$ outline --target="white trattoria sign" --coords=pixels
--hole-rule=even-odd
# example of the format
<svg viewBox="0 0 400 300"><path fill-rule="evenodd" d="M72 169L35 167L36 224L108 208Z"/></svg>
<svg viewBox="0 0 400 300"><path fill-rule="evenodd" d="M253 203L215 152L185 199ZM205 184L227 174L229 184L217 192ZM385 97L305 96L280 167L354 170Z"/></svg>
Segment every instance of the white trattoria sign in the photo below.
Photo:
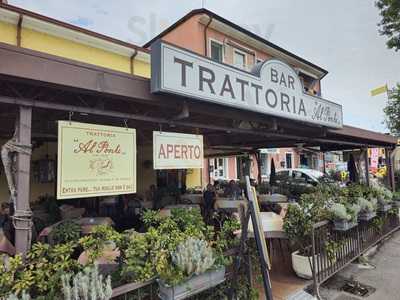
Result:
<svg viewBox="0 0 400 300"><path fill-rule="evenodd" d="M199 135L185 134L169 132L159 132L153 131L153 155L154 169L178 169L199 168L203 168L203 161L204 157L203 152L203 136Z"/></svg>
<svg viewBox="0 0 400 300"><path fill-rule="evenodd" d="M342 109L341 105L304 93L302 84L296 72L293 68L279 60L272 59L256 66L251 73L223 64L214 61L210 59L161 41L157 41L151 47L152 55L151 59L152 63L151 87L153 93L163 92L215 103L228 106L316 124L336 128L342 127Z"/></svg>

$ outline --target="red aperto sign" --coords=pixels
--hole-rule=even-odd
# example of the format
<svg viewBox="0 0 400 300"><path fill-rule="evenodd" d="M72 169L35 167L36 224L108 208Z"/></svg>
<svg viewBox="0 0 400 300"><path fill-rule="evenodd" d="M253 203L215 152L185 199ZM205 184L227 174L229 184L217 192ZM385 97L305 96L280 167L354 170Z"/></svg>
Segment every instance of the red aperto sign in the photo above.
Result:
<svg viewBox="0 0 400 300"><path fill-rule="evenodd" d="M153 153L154 169L178 169L201 168L203 167L203 159L204 155L203 148L203 136L201 135L184 134L180 133L153 131Z"/></svg>

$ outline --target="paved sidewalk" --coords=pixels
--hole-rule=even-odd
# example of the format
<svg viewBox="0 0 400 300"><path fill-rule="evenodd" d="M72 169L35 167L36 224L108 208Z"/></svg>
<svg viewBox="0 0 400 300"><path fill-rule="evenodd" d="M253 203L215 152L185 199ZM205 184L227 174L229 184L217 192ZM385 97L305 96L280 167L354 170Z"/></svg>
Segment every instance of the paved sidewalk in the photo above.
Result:
<svg viewBox="0 0 400 300"><path fill-rule="evenodd" d="M339 273L337 276L349 279L353 277L354 279L362 284L376 288L376 291L371 294L367 297L357 297L353 295L330 288L321 287L320 291L322 298L329 300L351 300L355 299L376 300L400 300L400 231L397 231L379 246L376 253L369 257L369 263L376 268L370 269L366 269L357 264L352 264Z"/></svg>

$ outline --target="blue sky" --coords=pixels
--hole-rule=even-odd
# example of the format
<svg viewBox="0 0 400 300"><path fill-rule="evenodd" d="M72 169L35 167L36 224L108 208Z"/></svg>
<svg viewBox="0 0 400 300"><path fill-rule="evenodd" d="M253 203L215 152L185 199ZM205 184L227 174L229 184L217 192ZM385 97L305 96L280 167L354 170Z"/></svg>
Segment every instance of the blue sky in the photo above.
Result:
<svg viewBox="0 0 400 300"><path fill-rule="evenodd" d="M344 120L345 124L366 128L372 130L386 132L383 110L387 100L385 94L371 98L369 94L371 89L387 83L391 86L400 81L400 52L386 49L384 37L379 36L377 24L380 19L378 11L374 6L374 1L358 0L336 1L304 0L287 0L273 1L251 0L246 1L234 0L204 0L205 7L230 20L247 28L284 48L313 62L328 70L329 74L322 81L323 98L343 104ZM76 0L65 1L53 0L9 0L9 3L120 39L141 45L192 9L201 7L203 0L171 0L167 1L157 0L138 1L120 0L111 1L97 0L80 1Z"/></svg>

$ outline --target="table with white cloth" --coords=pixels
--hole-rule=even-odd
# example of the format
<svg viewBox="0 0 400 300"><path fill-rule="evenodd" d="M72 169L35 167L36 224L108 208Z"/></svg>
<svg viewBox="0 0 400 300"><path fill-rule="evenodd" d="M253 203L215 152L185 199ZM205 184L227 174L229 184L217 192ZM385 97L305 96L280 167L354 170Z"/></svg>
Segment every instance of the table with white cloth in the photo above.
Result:
<svg viewBox="0 0 400 300"><path fill-rule="evenodd" d="M266 238L286 238L286 235L284 230L283 229L283 217L273 212L260 212L260 219L262 224L262 228ZM254 237L254 231L251 218L250 218L249 222L248 231L248 236L250 237Z"/></svg>
<svg viewBox="0 0 400 300"><path fill-rule="evenodd" d="M200 206L196 204L180 204L176 205L168 205L164 207L164 208L160 210L160 215L167 216L171 216L171 210L174 209L199 209L200 211Z"/></svg>
<svg viewBox="0 0 400 300"><path fill-rule="evenodd" d="M216 201L214 207L215 209L230 210L239 210L240 205L243 204L246 209L247 207L247 200L234 200L230 198L226 198L218 197Z"/></svg>

